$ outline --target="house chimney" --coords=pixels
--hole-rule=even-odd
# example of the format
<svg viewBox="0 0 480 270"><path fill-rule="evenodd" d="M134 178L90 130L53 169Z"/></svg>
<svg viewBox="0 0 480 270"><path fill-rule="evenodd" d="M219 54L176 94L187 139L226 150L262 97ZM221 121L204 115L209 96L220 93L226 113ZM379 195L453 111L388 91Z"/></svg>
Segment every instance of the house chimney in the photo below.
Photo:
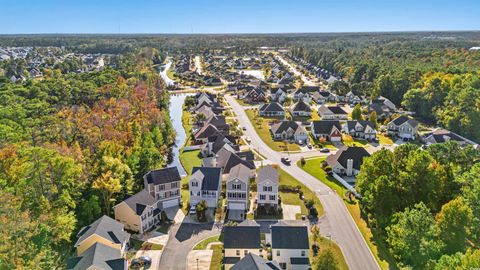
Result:
<svg viewBox="0 0 480 270"><path fill-rule="evenodd" d="M346 172L347 176L352 176L353 174L353 159L348 159L347 161L347 165Z"/></svg>

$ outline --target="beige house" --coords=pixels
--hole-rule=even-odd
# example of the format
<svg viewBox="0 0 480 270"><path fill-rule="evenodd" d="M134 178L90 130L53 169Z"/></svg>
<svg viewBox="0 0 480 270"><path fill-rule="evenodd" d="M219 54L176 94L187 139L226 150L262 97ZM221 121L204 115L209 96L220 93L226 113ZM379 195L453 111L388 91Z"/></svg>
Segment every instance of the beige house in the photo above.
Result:
<svg viewBox="0 0 480 270"><path fill-rule="evenodd" d="M276 209L278 205L278 195L279 175L277 170L270 165L267 165L259 170L257 180L257 205L260 207L272 207Z"/></svg>
<svg viewBox="0 0 480 270"><path fill-rule="evenodd" d="M130 234L124 231L124 225L121 223L105 215L91 224L87 226L83 227L77 235L78 239L74 247L77 249L77 254L80 255L94 244L99 243L119 250L122 256L126 250L128 241L129 243Z"/></svg>
<svg viewBox="0 0 480 270"><path fill-rule="evenodd" d="M145 189L143 190L114 206L115 219L125 225L125 228L131 231L137 232L141 234L153 228L160 220L160 211L157 200Z"/></svg>
<svg viewBox="0 0 480 270"><path fill-rule="evenodd" d="M281 269L294 270L305 270L310 269L310 263L308 255L309 247L309 239L307 226L301 225L290 224L280 220L279 222L271 226L271 238L272 260L278 262Z"/></svg>
<svg viewBox="0 0 480 270"><path fill-rule="evenodd" d="M236 210L239 214L237 219L236 217L235 220L243 220L245 217L244 211L248 210L249 204L249 189L250 169L242 164L238 164L231 169L226 181L227 205L230 213L234 213Z"/></svg>
<svg viewBox="0 0 480 270"><path fill-rule="evenodd" d="M236 226L224 226L224 261L225 269L229 269L235 264L247 255L252 254L259 255L261 247L260 230L260 225L253 220L249 220L247 219L240 223Z"/></svg>

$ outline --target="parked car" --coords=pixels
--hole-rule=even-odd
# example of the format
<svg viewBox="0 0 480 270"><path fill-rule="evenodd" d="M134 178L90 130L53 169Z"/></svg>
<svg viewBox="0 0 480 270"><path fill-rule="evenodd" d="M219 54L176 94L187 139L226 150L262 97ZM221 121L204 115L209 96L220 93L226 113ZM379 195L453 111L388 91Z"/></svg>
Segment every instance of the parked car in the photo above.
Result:
<svg viewBox="0 0 480 270"><path fill-rule="evenodd" d="M290 165L291 163L290 159L287 157L282 157L281 159L282 163L287 164L285 165Z"/></svg>
<svg viewBox="0 0 480 270"><path fill-rule="evenodd" d="M152 264L152 260L150 257L146 256L141 256L141 257L133 259L130 266L131 268L136 269L143 267L148 267Z"/></svg>
<svg viewBox="0 0 480 270"><path fill-rule="evenodd" d="M312 149L313 146L311 145L313 144L307 143L307 145L308 149Z"/></svg>
<svg viewBox="0 0 480 270"><path fill-rule="evenodd" d="M244 125L242 128L243 131L246 131L246 127Z"/></svg>
<svg viewBox="0 0 480 270"><path fill-rule="evenodd" d="M328 153L331 151L327 148L323 148L319 150L321 151L320 152L324 153Z"/></svg>
<svg viewBox="0 0 480 270"><path fill-rule="evenodd" d="M247 135L245 140L249 143L251 142L251 138L248 136Z"/></svg>
<svg viewBox="0 0 480 270"><path fill-rule="evenodd" d="M196 214L196 208L193 204L190 208L189 213L191 215Z"/></svg>

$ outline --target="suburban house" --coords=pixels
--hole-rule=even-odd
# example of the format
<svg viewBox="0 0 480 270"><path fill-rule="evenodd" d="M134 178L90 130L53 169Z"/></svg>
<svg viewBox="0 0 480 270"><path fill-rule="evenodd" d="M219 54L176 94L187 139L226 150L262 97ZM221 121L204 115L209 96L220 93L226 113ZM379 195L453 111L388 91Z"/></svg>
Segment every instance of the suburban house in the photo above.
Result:
<svg viewBox="0 0 480 270"><path fill-rule="evenodd" d="M217 167L194 167L189 181L190 199L190 205L193 206L197 205L199 202L204 201L206 202L208 207L215 208L221 193L222 183L222 169Z"/></svg>
<svg viewBox="0 0 480 270"><path fill-rule="evenodd" d="M253 270L280 270L280 266L277 262L273 261L269 261L257 255L250 253L248 253L244 258L237 262L234 266L229 269L234 270L246 270L244 269Z"/></svg>
<svg viewBox="0 0 480 270"><path fill-rule="evenodd" d="M268 166L263 167L258 171L257 180L257 204L259 207L272 208L276 209L278 205L278 196L279 176L278 171L270 165L266 165Z"/></svg>
<svg viewBox="0 0 480 270"><path fill-rule="evenodd" d="M244 95L243 99L244 99L249 102L253 103L254 102L265 102L266 100L266 95L264 91L262 89L258 88L253 88L253 89L249 91Z"/></svg>
<svg viewBox="0 0 480 270"><path fill-rule="evenodd" d="M287 91L280 87L278 88L274 88L270 90L270 99L272 102L276 102L283 103L288 96L288 95Z"/></svg>
<svg viewBox="0 0 480 270"><path fill-rule="evenodd" d="M216 136L220 134L224 135L225 134L221 132L213 125L209 124L204 126L200 129L194 134L194 139L197 144L203 144L208 142L208 138L214 136Z"/></svg>
<svg viewBox="0 0 480 270"><path fill-rule="evenodd" d="M245 211L248 210L249 204L249 191L250 169L242 164L238 164L230 170L230 172L227 177L226 182L227 205L229 212L229 217L234 216L233 220L241 220L245 219Z"/></svg>
<svg viewBox="0 0 480 270"><path fill-rule="evenodd" d="M341 125L339 121L337 120L319 120L315 121L312 121L311 126L311 130L312 134L315 139L323 139L327 141L335 142L339 142L342 140Z"/></svg>
<svg viewBox="0 0 480 270"><path fill-rule="evenodd" d="M387 129L388 135L398 137L402 139L415 139L416 136L418 132L418 129L419 123L415 120L406 116L402 115L393 120L387 124Z"/></svg>
<svg viewBox="0 0 480 270"><path fill-rule="evenodd" d="M229 124L226 123L226 120L225 116L221 115L213 115L209 117L208 117L203 124L204 126L207 125L211 125L217 128L218 131L223 134L229 134L229 128L230 128Z"/></svg>
<svg viewBox="0 0 480 270"><path fill-rule="evenodd" d="M378 118L380 119L384 119L388 117L396 111L396 106L388 99L384 97L381 96L376 99L372 101L370 105L368 107L368 112L370 113L374 111L376 112Z"/></svg>
<svg viewBox="0 0 480 270"><path fill-rule="evenodd" d="M331 92L327 91L314 91L316 92L312 92L312 97L314 101L318 104L324 104L327 102L331 102L335 101L335 97Z"/></svg>
<svg viewBox="0 0 480 270"><path fill-rule="evenodd" d="M346 102L352 104L356 104L361 102L361 99L351 91L350 91L346 94L345 98Z"/></svg>
<svg viewBox="0 0 480 270"><path fill-rule="evenodd" d="M299 101L302 100L307 103L311 103L312 99L312 94L313 92L317 92L321 89L317 86L304 86L299 89L293 94L293 98L295 101Z"/></svg>
<svg viewBox="0 0 480 270"><path fill-rule="evenodd" d="M343 129L344 133L351 135L353 137L369 140L373 140L377 138L376 137L377 132L376 132L374 124L372 122L364 120L355 120L351 121L347 121L343 126Z"/></svg>
<svg viewBox="0 0 480 270"><path fill-rule="evenodd" d="M471 144L475 145L475 143L457 134L447 130L443 129L437 129L433 131L422 135L422 141L428 145L439 143L444 143L450 141L455 141L462 146L466 144Z"/></svg>
<svg viewBox="0 0 480 270"><path fill-rule="evenodd" d="M300 100L292 106L290 110L293 117L310 117L312 113L310 106L302 100Z"/></svg>
<svg viewBox="0 0 480 270"><path fill-rule="evenodd" d="M256 168L253 160L250 160L245 157L241 157L238 152L234 153L230 151L224 147L224 148L220 149L216 155L216 156L209 158L204 158L202 161L202 167L221 167L224 176L230 173L231 169L239 164L243 165L249 169L249 178L255 177L256 172Z"/></svg>
<svg viewBox="0 0 480 270"><path fill-rule="evenodd" d="M310 268L310 263L308 255L309 249L309 239L307 226L290 224L284 221L279 221L279 222L271 226L271 237L272 261L275 261L279 263L281 269L291 270L295 270L299 269L306 270Z"/></svg>
<svg viewBox="0 0 480 270"><path fill-rule="evenodd" d="M164 210L162 209L178 206L180 201L181 178L179 173L177 167L170 167L162 169L149 171L148 173L144 175L144 185L147 190L157 201L158 208Z"/></svg>
<svg viewBox="0 0 480 270"><path fill-rule="evenodd" d="M360 171L361 166L365 157L369 157L370 155L364 147L343 147L334 154L328 156L326 160L327 164L332 168L332 171L338 174L349 176L356 176Z"/></svg>
<svg viewBox="0 0 480 270"><path fill-rule="evenodd" d="M82 228L77 235L78 239L74 246L77 250L77 255L81 255L83 253L89 248L96 243L100 243L108 246L118 250L122 256L126 250L130 238L130 234L124 231L124 225L121 223L105 215L95 221L91 224Z"/></svg>
<svg viewBox="0 0 480 270"><path fill-rule="evenodd" d="M274 140L280 140L293 141L299 144L305 143L308 139L308 135L306 130L298 123L294 121L289 120L285 120L274 124L270 127L270 131L272 135Z"/></svg>
<svg viewBox="0 0 480 270"><path fill-rule="evenodd" d="M200 149L202 157L210 157L217 154L220 149L225 148L233 153L234 153L239 150L239 147L233 143L231 142L235 140L231 138L230 139L220 134L219 134L209 137L208 138L208 142L202 145Z"/></svg>
<svg viewBox="0 0 480 270"><path fill-rule="evenodd" d="M341 107L337 106L327 106L323 105L319 107L318 112L319 115L322 120L346 120L348 117L348 113L344 111Z"/></svg>
<svg viewBox="0 0 480 270"><path fill-rule="evenodd" d="M283 107L278 103L277 102L274 102L270 103L265 103L259 107L259 108L258 112L260 116L275 117L283 117L285 114Z"/></svg>
<svg viewBox="0 0 480 270"><path fill-rule="evenodd" d="M261 247L260 230L260 225L253 220L247 219L235 226L224 226L224 261L225 269L228 269L245 257L249 254L259 255Z"/></svg>
<svg viewBox="0 0 480 270"><path fill-rule="evenodd" d="M88 248L81 254L74 258L70 258L67 262L67 270L84 270L88 269L103 270L128 270L128 265L127 261L123 258L120 250L104 244L99 242L96 242Z"/></svg>
<svg viewBox="0 0 480 270"><path fill-rule="evenodd" d="M161 211L158 207L157 201L145 188L143 190L131 196L118 204L114 206L115 219L123 224L127 230L137 232L141 234L152 229L160 220L160 213Z"/></svg>

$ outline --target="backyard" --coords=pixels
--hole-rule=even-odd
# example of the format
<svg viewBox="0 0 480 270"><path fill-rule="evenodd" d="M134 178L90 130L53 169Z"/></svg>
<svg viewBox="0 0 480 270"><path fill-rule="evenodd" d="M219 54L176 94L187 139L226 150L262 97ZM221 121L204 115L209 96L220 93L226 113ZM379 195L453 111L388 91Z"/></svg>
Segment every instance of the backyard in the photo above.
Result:
<svg viewBox="0 0 480 270"><path fill-rule="evenodd" d="M188 187L188 183L193 167L201 166L200 150L188 151L182 151L179 157L180 161L186 172L187 176L183 178L181 182L182 186L181 191L182 205L183 205L182 209L185 214L190 210L187 208L190 196ZM186 186L186 188L183 187Z"/></svg>

